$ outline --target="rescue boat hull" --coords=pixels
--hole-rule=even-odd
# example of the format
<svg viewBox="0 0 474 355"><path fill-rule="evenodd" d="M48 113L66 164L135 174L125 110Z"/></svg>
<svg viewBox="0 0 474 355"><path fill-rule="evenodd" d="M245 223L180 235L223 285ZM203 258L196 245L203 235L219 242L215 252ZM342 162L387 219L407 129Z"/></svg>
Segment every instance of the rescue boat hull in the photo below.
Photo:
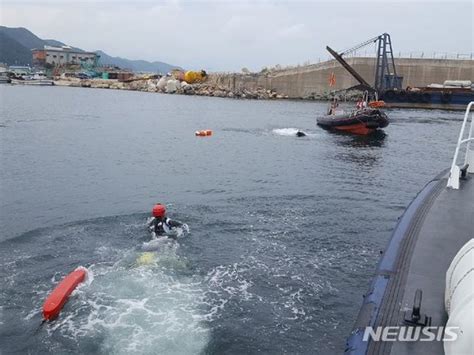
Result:
<svg viewBox="0 0 474 355"><path fill-rule="evenodd" d="M389 121L385 113L377 109L372 109L369 108L360 110L349 113L334 115L327 115L317 119L317 124L325 129L345 132L354 134L365 135L372 133L374 131L388 126Z"/></svg>

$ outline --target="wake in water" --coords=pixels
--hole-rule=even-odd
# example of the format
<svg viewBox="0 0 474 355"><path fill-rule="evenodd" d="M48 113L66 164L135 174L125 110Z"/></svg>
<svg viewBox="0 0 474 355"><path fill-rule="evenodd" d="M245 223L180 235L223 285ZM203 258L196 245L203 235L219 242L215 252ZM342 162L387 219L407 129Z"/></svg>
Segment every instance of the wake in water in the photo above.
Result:
<svg viewBox="0 0 474 355"><path fill-rule="evenodd" d="M273 131L272 132L277 135L286 136L296 136L296 133L300 130L296 128L281 128L279 129L273 129Z"/></svg>
<svg viewBox="0 0 474 355"><path fill-rule="evenodd" d="M273 129L272 132L273 134L281 136L301 137L311 136L315 136L315 134L308 133L307 131L304 131L300 129L294 128L281 128L277 129Z"/></svg>
<svg viewBox="0 0 474 355"><path fill-rule="evenodd" d="M153 233L151 233L151 240L143 243L141 247L142 251L157 251L163 248L167 248L171 244L177 244L177 240L183 238L185 235L190 233L190 229L187 224L183 224L181 227L177 227L173 228L164 236L157 236Z"/></svg>
<svg viewBox="0 0 474 355"><path fill-rule="evenodd" d="M188 259L179 255L179 243L171 239L155 251L143 253L139 240L147 234L140 216L120 216L87 221L30 232L14 240L5 242L0 253L0 281L4 286L0 291L0 302L6 308L0 308L0 339L8 334L7 324L15 324L23 330L16 331L21 340L2 346L2 351L23 353L28 351L65 353L70 352L127 354L131 353L152 354L158 353L175 354L194 354L202 352L209 340L209 330L206 323L206 307L201 275L190 275ZM48 295L62 278L79 265L92 265L87 268L87 279L73 292L58 318L37 328L41 318L41 306ZM4 251L8 249L16 249L15 256ZM144 253L151 257L144 257L145 262L139 262Z"/></svg>
<svg viewBox="0 0 474 355"><path fill-rule="evenodd" d="M209 336L208 329L203 325L204 316L200 313L203 291L200 287L200 281L192 278L179 277L168 271L174 268L184 267L183 262L171 251L162 255L158 253L152 263L130 267L119 263L113 266L94 265L89 268L89 272L94 275L94 282L77 290L74 299L63 316L46 328L50 337L57 333L78 343L82 350L99 346L98 352L120 354L138 353L151 354L157 352L171 354L198 354L207 344ZM99 344L98 339L102 340Z"/></svg>
<svg viewBox="0 0 474 355"><path fill-rule="evenodd" d="M121 259L112 266L102 264L90 266L89 271L93 281L89 282L87 287L80 287L76 293L77 299L66 316L60 319L48 329L48 333L59 332L62 336L73 339L86 347L97 343L97 338L103 339L98 350L102 353L124 354L135 353L156 353L158 348L160 353L175 354L192 354L200 352L206 345L209 337L208 330L203 323L205 316L200 313L204 293L199 279L191 277L181 277L181 271L187 270L187 261L177 254L179 243L174 239L164 236L143 243L141 249L146 252L126 251ZM183 227L173 228L172 233L174 238L180 238L190 230L185 224Z"/></svg>

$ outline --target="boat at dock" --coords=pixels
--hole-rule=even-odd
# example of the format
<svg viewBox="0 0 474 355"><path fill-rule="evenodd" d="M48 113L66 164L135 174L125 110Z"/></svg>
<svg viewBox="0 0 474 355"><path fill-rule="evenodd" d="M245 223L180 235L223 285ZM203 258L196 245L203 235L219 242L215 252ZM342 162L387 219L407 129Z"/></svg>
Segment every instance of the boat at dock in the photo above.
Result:
<svg viewBox="0 0 474 355"><path fill-rule="evenodd" d="M434 178L423 188L407 208L399 220L377 269L376 274L364 299L353 330L347 341L345 353L354 355L365 354L444 354L449 355L472 354L474 346L474 319L472 312L474 308L474 230L474 114L468 127L468 120L474 101L467 107L451 167Z"/></svg>
<svg viewBox="0 0 474 355"><path fill-rule="evenodd" d="M6 84L11 82L11 80L9 76L8 77L8 73L4 72L0 72L0 84Z"/></svg>
<svg viewBox="0 0 474 355"><path fill-rule="evenodd" d="M474 86L470 80L460 81L462 80L448 80L443 84L432 84L425 87L410 88L406 90L387 90L381 93L381 97L385 102L387 107L392 108L408 108L433 109L464 110L469 103L474 100Z"/></svg>
<svg viewBox="0 0 474 355"><path fill-rule="evenodd" d="M10 83L11 82L10 75L6 68L1 66L0 67L0 84Z"/></svg>
<svg viewBox="0 0 474 355"><path fill-rule="evenodd" d="M18 85L25 85L46 86L50 86L54 85L54 84L53 80L49 79L44 73L40 72L34 74L30 76L22 76L16 77L11 79L11 84Z"/></svg>
<svg viewBox="0 0 474 355"><path fill-rule="evenodd" d="M388 126L389 122L387 115L382 111L378 109L368 108L357 110L347 113L340 111L341 112L336 111L335 114L330 114L317 118L317 125L329 130L333 130L362 135L370 134L377 129L383 128Z"/></svg>

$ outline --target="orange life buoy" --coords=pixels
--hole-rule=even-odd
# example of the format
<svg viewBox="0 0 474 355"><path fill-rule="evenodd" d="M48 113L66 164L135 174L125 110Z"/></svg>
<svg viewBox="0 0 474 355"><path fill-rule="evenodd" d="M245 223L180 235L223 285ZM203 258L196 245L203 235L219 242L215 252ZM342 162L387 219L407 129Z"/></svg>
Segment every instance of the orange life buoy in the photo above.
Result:
<svg viewBox="0 0 474 355"><path fill-rule="evenodd" d="M372 108L380 108L385 106L385 102L381 100L377 100L379 101L375 101L369 102L369 106Z"/></svg>
<svg viewBox="0 0 474 355"><path fill-rule="evenodd" d="M198 136L202 137L206 136L210 136L214 133L213 132L212 130L199 130L195 132L195 136Z"/></svg>

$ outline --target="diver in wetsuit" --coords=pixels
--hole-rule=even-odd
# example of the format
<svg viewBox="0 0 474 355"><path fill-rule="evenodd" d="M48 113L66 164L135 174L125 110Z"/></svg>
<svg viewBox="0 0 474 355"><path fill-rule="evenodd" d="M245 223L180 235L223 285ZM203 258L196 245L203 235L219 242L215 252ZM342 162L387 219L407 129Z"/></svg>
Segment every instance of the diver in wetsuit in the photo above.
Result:
<svg viewBox="0 0 474 355"><path fill-rule="evenodd" d="M166 215L166 207L162 204L155 204L152 210L152 217L148 221L148 227L151 233L153 238L161 236L167 236L174 239L177 237L175 233L173 233L173 228L179 227L183 228L187 233L188 229L188 226L181 222L169 219Z"/></svg>

